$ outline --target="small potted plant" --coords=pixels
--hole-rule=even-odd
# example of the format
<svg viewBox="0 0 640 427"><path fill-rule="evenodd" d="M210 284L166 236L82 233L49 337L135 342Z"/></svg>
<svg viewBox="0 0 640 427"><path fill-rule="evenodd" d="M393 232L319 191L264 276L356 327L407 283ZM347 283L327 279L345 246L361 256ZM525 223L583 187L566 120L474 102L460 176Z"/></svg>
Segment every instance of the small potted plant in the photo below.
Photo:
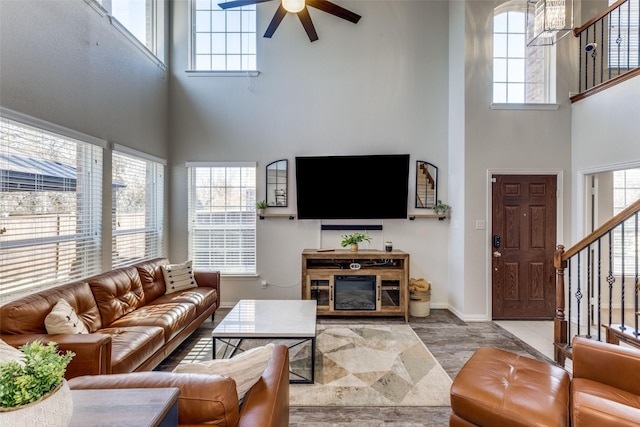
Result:
<svg viewBox="0 0 640 427"><path fill-rule="evenodd" d="M437 200L437 202L433 207L434 212L439 215L440 215L439 220L443 220L447 215L451 208L450 206L444 203L440 200Z"/></svg>
<svg viewBox="0 0 640 427"><path fill-rule="evenodd" d="M6 426L13 425L29 425L31 420L39 419L34 414L45 414L48 425L66 425L70 423L73 407L70 390L64 377L67 365L75 354L69 351L64 354L59 353L55 342L46 344L37 341L21 346L24 358L0 363L0 425Z"/></svg>
<svg viewBox="0 0 640 427"><path fill-rule="evenodd" d="M364 241L371 242L371 237L365 232L356 232L348 235L343 235L341 243L342 247L350 246L351 251L354 252L358 251L358 244Z"/></svg>
<svg viewBox="0 0 640 427"><path fill-rule="evenodd" d="M255 205L256 209L257 215L260 216L264 215L264 213L268 206L266 200L260 200L262 201L257 201Z"/></svg>

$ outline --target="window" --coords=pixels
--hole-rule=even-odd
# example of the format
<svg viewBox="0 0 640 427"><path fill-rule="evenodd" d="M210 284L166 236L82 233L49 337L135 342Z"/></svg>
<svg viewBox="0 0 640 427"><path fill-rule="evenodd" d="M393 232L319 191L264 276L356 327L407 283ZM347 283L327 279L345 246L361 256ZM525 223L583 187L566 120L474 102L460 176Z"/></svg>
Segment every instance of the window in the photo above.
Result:
<svg viewBox="0 0 640 427"><path fill-rule="evenodd" d="M256 9L255 4L226 10L221 9L217 4L224 0L191 0L192 31L191 38L191 69L197 71L256 71Z"/></svg>
<svg viewBox="0 0 640 427"><path fill-rule="evenodd" d="M610 13L609 22L608 44L609 52L609 68L626 69L634 68L640 66L639 60L640 46L639 32L640 22L640 0L626 0L628 1ZM617 0L609 0L610 7Z"/></svg>
<svg viewBox="0 0 640 427"><path fill-rule="evenodd" d="M121 26L160 60L164 60L164 12L165 2L154 0L92 0L100 5L104 11L112 16L117 22Z"/></svg>
<svg viewBox="0 0 640 427"><path fill-rule="evenodd" d="M549 77L550 62L548 58L555 49L549 46L527 46L526 1L513 1L505 4L496 9L494 16L493 39L493 103L547 103L556 102Z"/></svg>
<svg viewBox="0 0 640 427"><path fill-rule="evenodd" d="M142 260L163 256L163 226L164 162L150 160L134 154L128 154L131 150L116 146L112 158L112 268L129 265Z"/></svg>
<svg viewBox="0 0 640 427"><path fill-rule="evenodd" d="M102 212L102 147L18 122L5 117L0 117L0 297L21 293L31 289L47 287L101 272Z"/></svg>
<svg viewBox="0 0 640 427"><path fill-rule="evenodd" d="M619 275L623 273L623 268L622 264L624 260L624 273L627 275L635 275L636 264L638 257L635 244L635 226L636 219L633 217L624 222L624 237L620 226L613 231L613 246L614 274ZM634 202L640 199L640 169L628 169L630 170L613 171L614 187L613 191L614 201L614 205L613 214L616 215Z"/></svg>
<svg viewBox="0 0 640 427"><path fill-rule="evenodd" d="M188 176L189 258L194 262L194 268L220 270L222 274L235 275L256 274L256 168L255 163L216 163L202 164L187 164Z"/></svg>

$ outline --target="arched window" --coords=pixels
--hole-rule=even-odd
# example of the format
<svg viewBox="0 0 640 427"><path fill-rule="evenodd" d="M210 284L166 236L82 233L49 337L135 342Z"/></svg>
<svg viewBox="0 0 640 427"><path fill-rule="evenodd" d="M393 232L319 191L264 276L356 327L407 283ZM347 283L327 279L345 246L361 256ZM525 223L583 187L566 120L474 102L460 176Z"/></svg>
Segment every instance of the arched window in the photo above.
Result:
<svg viewBox="0 0 640 427"><path fill-rule="evenodd" d="M555 48L551 46L527 46L527 36L526 1L510 1L494 9L493 42L493 103L551 103L555 102L554 68Z"/></svg>

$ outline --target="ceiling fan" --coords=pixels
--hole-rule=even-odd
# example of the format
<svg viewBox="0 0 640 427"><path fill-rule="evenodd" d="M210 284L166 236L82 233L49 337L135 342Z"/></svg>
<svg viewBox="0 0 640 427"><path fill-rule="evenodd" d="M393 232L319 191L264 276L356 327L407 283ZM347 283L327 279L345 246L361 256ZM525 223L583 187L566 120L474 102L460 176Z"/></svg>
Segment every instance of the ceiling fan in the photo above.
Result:
<svg viewBox="0 0 640 427"><path fill-rule="evenodd" d="M281 0L280 4L271 21L264 35L267 38L271 38L280 24L287 12L296 13L311 42L318 40L318 36L306 6L310 6L351 22L356 23L360 20L361 16L327 0ZM271 0L234 0L218 4L220 8L225 9L239 7L266 2Z"/></svg>

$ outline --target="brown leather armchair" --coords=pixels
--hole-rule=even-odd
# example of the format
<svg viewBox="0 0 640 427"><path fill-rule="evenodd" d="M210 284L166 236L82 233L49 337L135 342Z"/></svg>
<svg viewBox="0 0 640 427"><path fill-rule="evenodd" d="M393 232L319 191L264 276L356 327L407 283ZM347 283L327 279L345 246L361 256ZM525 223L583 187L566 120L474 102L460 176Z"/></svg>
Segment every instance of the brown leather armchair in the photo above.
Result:
<svg viewBox="0 0 640 427"><path fill-rule="evenodd" d="M609 344L583 338L576 337L573 341L572 359L573 363L573 379L571 385L571 418L573 427L594 426L603 427L624 426L640 426L640 350Z"/></svg>
<svg viewBox="0 0 640 427"><path fill-rule="evenodd" d="M239 404L235 384L232 379L216 375L157 372L140 372L120 374L75 377L68 382L71 389L100 389L177 387L181 390L178 399L178 415L179 425L183 427L204 426L235 427L286 427L289 423L289 363L288 348L283 345L276 345L272 356L261 378L247 393L241 406Z"/></svg>

